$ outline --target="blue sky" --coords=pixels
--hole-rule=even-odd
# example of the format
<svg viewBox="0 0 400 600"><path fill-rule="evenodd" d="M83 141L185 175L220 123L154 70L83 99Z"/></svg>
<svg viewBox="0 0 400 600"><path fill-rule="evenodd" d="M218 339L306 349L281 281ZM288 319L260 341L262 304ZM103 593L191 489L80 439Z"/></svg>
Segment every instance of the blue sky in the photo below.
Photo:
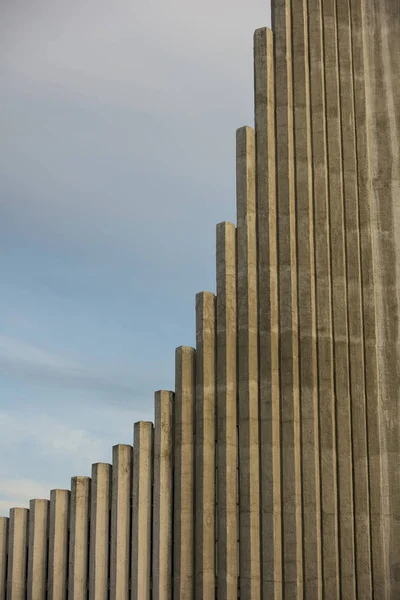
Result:
<svg viewBox="0 0 400 600"><path fill-rule="evenodd" d="M215 290L215 224L223 220L235 220L235 129L253 122L253 92L252 39L254 29L270 24L269 0L204 0L200 2L153 0L141 4L135 0L37 0L3 0L0 28L0 75L2 83L0 115L0 415L0 514L5 515L12 506L27 506L31 497L48 497L51 487L69 487L72 475L90 475L91 463L111 460L111 447L117 443L132 443L132 424L140 419L153 420L153 394L156 389L174 389L174 349L180 345L194 345L194 295L201 290Z"/></svg>

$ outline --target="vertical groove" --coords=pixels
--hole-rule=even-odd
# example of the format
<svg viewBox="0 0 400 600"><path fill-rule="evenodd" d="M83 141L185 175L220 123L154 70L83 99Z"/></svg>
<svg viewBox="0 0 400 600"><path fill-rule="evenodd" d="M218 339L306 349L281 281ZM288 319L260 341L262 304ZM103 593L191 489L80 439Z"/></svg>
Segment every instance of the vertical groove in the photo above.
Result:
<svg viewBox="0 0 400 600"><path fill-rule="evenodd" d="M158 391L155 395L155 421L154 444L154 477L153 500L153 549L152 600L171 600L172 596L172 527L173 485L173 408L174 393L170 391Z"/></svg>
<svg viewBox="0 0 400 600"><path fill-rule="evenodd" d="M194 491L194 446L193 433L195 398L195 349L190 347L181 347L176 349L175 370L175 404L174 437L174 513L173 524L174 528L173 545L174 549L173 572L174 597L189 600L193 598L194 580L193 575L194 531L193 527L194 519L193 501Z"/></svg>
<svg viewBox="0 0 400 600"><path fill-rule="evenodd" d="M216 405L215 392L216 344L216 299L213 293L203 292L196 295L196 449L195 467L196 471L195 487L196 491L195 524L195 599L215 598L215 445L215 417Z"/></svg>
<svg viewBox="0 0 400 600"><path fill-rule="evenodd" d="M260 512L262 597L278 600L282 599L281 489L280 454L279 375L279 340L277 239L276 172L275 113L274 40L272 31L266 28L255 31L254 43L255 115L256 165L256 218L257 222L258 282L259 384L260 460L260 495L261 507Z"/></svg>
<svg viewBox="0 0 400 600"><path fill-rule="evenodd" d="M237 250L238 254L237 277L237 321L238 351L239 445L240 486L239 493L240 525L240 568L241 598L255 600L260 598L260 536L259 523L260 515L259 480L259 436L258 390L257 277L256 212L255 183L255 143L254 130L245 126L237 131Z"/></svg>
<svg viewBox="0 0 400 600"><path fill-rule="evenodd" d="M131 600L150 600L151 586L151 540L152 498L153 452L153 424L149 422L139 422L134 424L133 474L132 487L132 533L131 546L132 550L131 583Z"/></svg>
<svg viewBox="0 0 400 600"><path fill-rule="evenodd" d="M217 262L217 432L218 447L217 460L218 484L217 510L218 532L218 600L236 600L238 580L237 549L238 530L237 507L237 417L236 410L237 388L236 347L237 343L236 308L236 229L233 223L219 223L217 227L217 242L216 246Z"/></svg>
<svg viewBox="0 0 400 600"><path fill-rule="evenodd" d="M111 507L111 498L112 468L110 464L102 463L97 463L92 465L91 476L92 481L91 490L90 527L89 556L89 600L108 600L108 584L110 567L109 562L110 529L109 518Z"/></svg>

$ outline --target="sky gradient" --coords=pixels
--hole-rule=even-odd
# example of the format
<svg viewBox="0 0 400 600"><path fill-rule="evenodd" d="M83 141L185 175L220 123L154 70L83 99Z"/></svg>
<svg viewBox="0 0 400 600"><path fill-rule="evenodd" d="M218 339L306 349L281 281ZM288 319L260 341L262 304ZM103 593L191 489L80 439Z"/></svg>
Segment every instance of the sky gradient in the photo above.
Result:
<svg viewBox="0 0 400 600"><path fill-rule="evenodd" d="M269 0L206 0L202 2L114 0L25 1L7 0L2 3L0 25L0 74L3 86L0 107L0 273L0 515L6 515L12 506L28 506L29 498L49 496L49 489L69 487L72 475L89 475L92 462L111 461L111 447L118 443L132 443L133 422L153 419L153 396L156 389L174 389L174 348L195 342L194 297L201 290L215 291L215 226L220 220L235 221L235 131L240 126L253 124L253 91L252 40L254 29L270 24Z"/></svg>

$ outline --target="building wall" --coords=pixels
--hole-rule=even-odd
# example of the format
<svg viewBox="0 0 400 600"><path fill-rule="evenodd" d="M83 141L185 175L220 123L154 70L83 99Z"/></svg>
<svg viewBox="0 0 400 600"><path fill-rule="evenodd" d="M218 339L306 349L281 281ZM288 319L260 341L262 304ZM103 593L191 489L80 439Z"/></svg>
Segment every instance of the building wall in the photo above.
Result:
<svg viewBox="0 0 400 600"><path fill-rule="evenodd" d="M237 224L221 223L217 226L216 261L217 293L202 292L196 296L196 348L181 347L176 350L175 390L155 393L155 423L136 423L133 444L113 447L113 465L93 464L92 477L73 477L70 490L51 490L50 501L33 499L29 509L12 509L9 519L0 518L0 600L44 599L185 600L195 599L244 600L394 600L400 597L400 520L399 317L400 171L399 148L400 98L400 6L397 0L274 0L272 4L273 30L257 29L254 38L255 124L237 130Z"/></svg>

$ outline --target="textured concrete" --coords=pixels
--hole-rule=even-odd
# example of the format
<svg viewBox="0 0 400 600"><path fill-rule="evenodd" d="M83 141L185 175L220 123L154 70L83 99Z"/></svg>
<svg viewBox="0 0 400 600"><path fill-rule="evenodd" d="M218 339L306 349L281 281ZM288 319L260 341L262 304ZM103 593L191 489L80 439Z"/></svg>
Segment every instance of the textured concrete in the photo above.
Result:
<svg viewBox="0 0 400 600"><path fill-rule="evenodd" d="M272 31L265 27L256 31L254 37L255 115L257 237L258 265L259 390L260 424L261 532L261 562L262 596L276 600L282 597L282 556L280 433L279 380L279 355L277 249L276 165L275 144L275 98L274 43Z"/></svg>
<svg viewBox="0 0 400 600"><path fill-rule="evenodd" d="M195 599L215 597L215 495L215 422L216 400L215 384L216 340L216 303L215 294L208 292L203 292L196 295L196 426L195 433L196 437L195 454L195 488L196 492L195 505Z"/></svg>
<svg viewBox="0 0 400 600"><path fill-rule="evenodd" d="M225 222L217 225L216 257L217 289L217 453L217 515L217 580L218 584L217 595L220 600L236 600L238 583L238 479L237 406L237 348L236 253L236 229L234 224Z"/></svg>
<svg viewBox="0 0 400 600"><path fill-rule="evenodd" d="M277 180L279 311L279 358L281 417L281 465L283 565L283 593L286 600L301 598L303 591L302 495L301 484L301 465L299 387L299 376L298 301L295 184L294 129L292 44L292 25L291 2L287 0L274 0L271 4L275 46L275 86Z"/></svg>
<svg viewBox="0 0 400 600"><path fill-rule="evenodd" d="M131 600L150 600L151 590L151 548L152 544L151 535L152 507L153 503L152 492L153 470L153 424L149 422L137 422L134 426L133 474L132 529L131 547L132 551L131 588Z"/></svg>
<svg viewBox="0 0 400 600"><path fill-rule="evenodd" d="M153 600L172 600L172 506L173 492L172 486L173 464L173 410L174 394L170 391L158 391L155 395L155 422L154 445L154 473L153 496L153 547L152 596Z"/></svg>
<svg viewBox="0 0 400 600"><path fill-rule="evenodd" d="M0 600L6 600L6 583L7 561L8 541L9 519L8 517L0 517Z"/></svg>
<svg viewBox="0 0 400 600"><path fill-rule="evenodd" d="M194 592L194 579L193 575L194 563L194 421L195 399L196 353L194 348L188 347L180 347L176 349L175 362L175 392L174 415L174 510L173 519L174 523L173 540L173 596L182 600L192 600Z"/></svg>
<svg viewBox="0 0 400 600"><path fill-rule="evenodd" d="M340 596L338 532L336 430L334 375L334 359L332 321L332 292L331 271L327 153L326 111L322 14L322 0L309 0L309 26L311 137L314 203L314 230L316 305L318 344L317 348L319 404L321 502L321 530L323 591L324 597L338 600Z"/></svg>
<svg viewBox="0 0 400 600"><path fill-rule="evenodd" d="M130 549L131 503L132 475L132 446L121 444L113 447L112 490L111 515L111 542L110 565L110 600L129 599Z"/></svg>
<svg viewBox="0 0 400 600"><path fill-rule="evenodd" d="M7 600L25 600L26 596L26 579L28 539L29 515L29 510L21 508L14 508L10 510L9 525L7 583Z"/></svg>
<svg viewBox="0 0 400 600"><path fill-rule="evenodd" d="M43 499L30 500L29 513L29 532L28 555L27 590L27 600L46 600L47 592L47 576L48 554L49 519L50 501Z"/></svg>
<svg viewBox="0 0 400 600"><path fill-rule="evenodd" d="M70 494L69 490L56 489L50 491L50 508L49 531L49 557L48 580L48 600L66 600L67 596L67 579L68 557L68 537Z"/></svg>
<svg viewBox="0 0 400 600"><path fill-rule="evenodd" d="M68 598L75 600L87 600L88 587L87 583L89 559L89 526L90 504L90 493L91 481L89 477L76 476L71 479L71 487L70 524L68 586Z"/></svg>
<svg viewBox="0 0 400 600"><path fill-rule="evenodd" d="M238 129L236 138L237 152L236 158L237 198L237 250L238 260L237 269L238 377L239 470L239 569L241 598L255 600L260 598L260 496L259 465L259 440L258 373L258 340L256 215L255 169L255 141L254 130L248 127Z"/></svg>
<svg viewBox="0 0 400 600"><path fill-rule="evenodd" d="M90 518L90 537L89 560L89 600L108 600L109 568L109 547L111 504L112 468L110 464L104 463L97 463L92 465L91 476L91 495Z"/></svg>

